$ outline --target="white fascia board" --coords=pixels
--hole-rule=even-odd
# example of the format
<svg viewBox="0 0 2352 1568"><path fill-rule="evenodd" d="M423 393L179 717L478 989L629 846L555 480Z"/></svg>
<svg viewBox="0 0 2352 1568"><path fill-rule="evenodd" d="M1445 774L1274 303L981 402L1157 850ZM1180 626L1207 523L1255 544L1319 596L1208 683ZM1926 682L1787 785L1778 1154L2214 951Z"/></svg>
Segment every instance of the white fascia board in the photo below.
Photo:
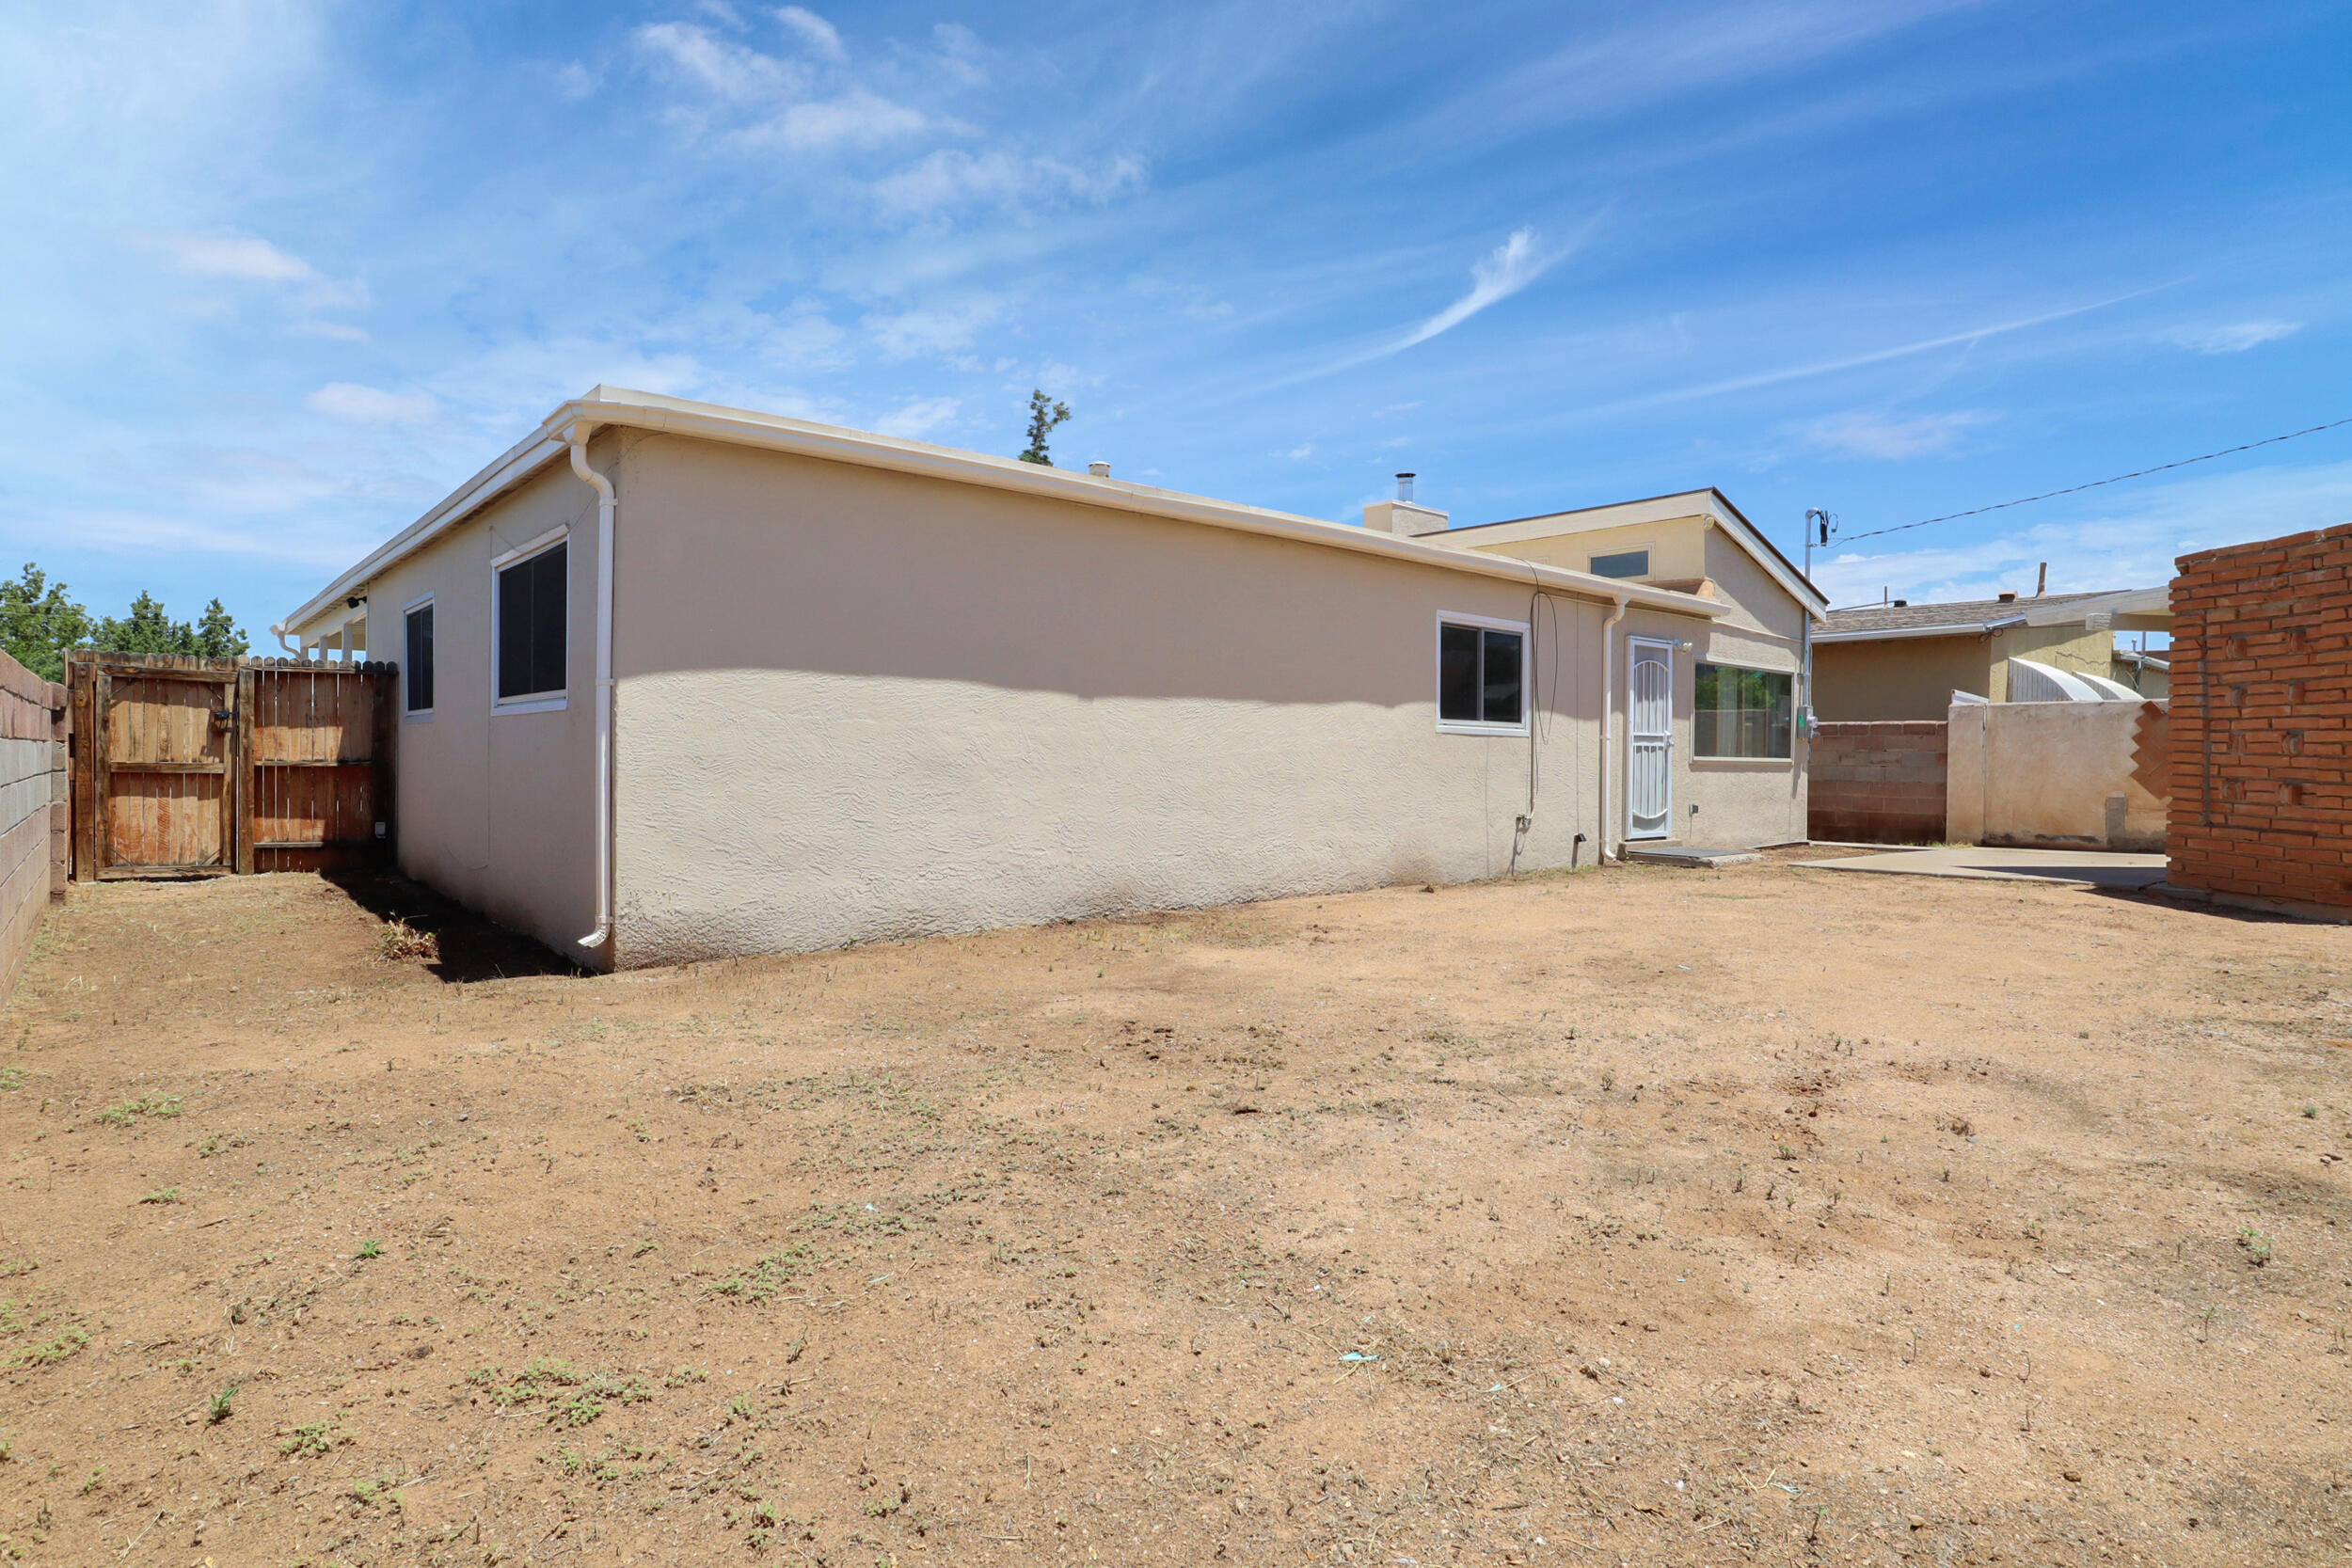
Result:
<svg viewBox="0 0 2352 1568"><path fill-rule="evenodd" d="M2121 591L2026 610L2026 621L2033 626L2057 626L2084 621L2094 614L2140 618L2160 617L2168 626L2170 619L2169 586Z"/></svg>
<svg viewBox="0 0 2352 1568"><path fill-rule="evenodd" d="M1327 521L1174 492L1024 462L745 410L601 386L553 411L536 433L336 580L284 623L291 630L387 566L414 551L566 451L569 432L578 424L624 427L780 451L1280 538L1494 578L1604 602L1619 602L1714 621L1731 610L1717 601L1502 556L1488 556Z"/></svg>

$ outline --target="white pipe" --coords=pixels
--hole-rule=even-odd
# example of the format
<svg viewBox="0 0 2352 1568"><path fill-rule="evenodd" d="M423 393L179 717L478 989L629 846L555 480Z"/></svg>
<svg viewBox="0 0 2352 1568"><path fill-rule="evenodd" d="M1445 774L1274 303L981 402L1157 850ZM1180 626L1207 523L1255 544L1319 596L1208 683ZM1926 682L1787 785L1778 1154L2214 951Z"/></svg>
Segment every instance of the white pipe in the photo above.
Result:
<svg viewBox="0 0 2352 1568"><path fill-rule="evenodd" d="M1599 755L1600 759L1598 858L1597 863L1607 866L1612 861L1611 784L1613 766L1612 743L1613 703L1613 629L1627 611L1628 599L1617 596L1613 611L1602 623L1601 637L1603 644Z"/></svg>
<svg viewBox="0 0 2352 1568"><path fill-rule="evenodd" d="M283 649L294 657L300 658L304 657L300 647L288 641L285 626L282 623L268 628Z"/></svg>
<svg viewBox="0 0 2352 1568"><path fill-rule="evenodd" d="M579 940L580 946L592 949L604 946L611 938L612 920L612 626L614 537L617 499L612 481L588 466L586 442L596 426L584 420L572 424L569 438L569 459L574 472L596 489L598 497L598 536L596 556L595 734L596 766L596 925L592 932Z"/></svg>

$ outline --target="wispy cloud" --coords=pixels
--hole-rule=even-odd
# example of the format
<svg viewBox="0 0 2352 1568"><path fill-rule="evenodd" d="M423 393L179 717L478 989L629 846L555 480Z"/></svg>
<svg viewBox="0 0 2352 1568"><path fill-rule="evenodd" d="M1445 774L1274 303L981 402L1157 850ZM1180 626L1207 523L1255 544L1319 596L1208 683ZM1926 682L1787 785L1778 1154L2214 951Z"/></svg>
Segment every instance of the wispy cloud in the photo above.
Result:
<svg viewBox="0 0 2352 1568"><path fill-rule="evenodd" d="M1430 340L1527 287L1565 255L1566 250L1540 251L1533 229L1523 228L1514 231L1504 243L1472 267L1472 285L1468 293L1399 341L1389 352L1395 352Z"/></svg>
<svg viewBox="0 0 2352 1568"><path fill-rule="evenodd" d="M2300 329L2302 323L2275 320L2257 320L2229 325L2185 328L2170 334L2170 341L2206 355L2226 355L2245 352L2262 344L2289 337Z"/></svg>
<svg viewBox="0 0 2352 1568"><path fill-rule="evenodd" d="M918 438L935 429L955 420L961 409L961 400L953 397L939 397L914 401L875 421L872 428L880 434L906 438Z"/></svg>
<svg viewBox="0 0 2352 1568"><path fill-rule="evenodd" d="M329 383L305 397L304 405L313 411L342 421L362 424L426 424L439 416L439 402L429 393L397 393L353 383Z"/></svg>
<svg viewBox="0 0 2352 1568"><path fill-rule="evenodd" d="M310 263L260 238L233 233L160 232L138 236L145 244L162 255L167 266L184 275L272 283L309 283L318 281L321 276Z"/></svg>
<svg viewBox="0 0 2352 1568"><path fill-rule="evenodd" d="M1895 460L1949 451L1968 430L1991 422L1999 416L1986 411L1961 411L1902 420L1860 411L1836 415L1814 420L1804 432L1808 447L1869 458Z"/></svg>
<svg viewBox="0 0 2352 1568"><path fill-rule="evenodd" d="M951 304L867 316L862 320L886 360L902 360L928 355L959 354L971 348L979 330L998 316L1002 308L997 300L981 298Z"/></svg>
<svg viewBox="0 0 2352 1568"><path fill-rule="evenodd" d="M977 154L959 149L941 149L876 182L872 192L879 210L891 218L928 217L962 205L985 202L1012 206L1060 200L1101 202L1143 184L1145 170L1141 159L1125 155L1113 157L1093 167L1084 167L1054 158L1021 156L996 150Z"/></svg>
<svg viewBox="0 0 2352 1568"><path fill-rule="evenodd" d="M691 134L715 133L723 144L741 151L807 151L882 146L932 128L932 117L848 78L849 54L837 32L826 20L799 7L787 7L775 14L788 39L809 58L766 52L692 22L664 22L639 26L633 37L641 53L691 98L672 105L671 121Z"/></svg>

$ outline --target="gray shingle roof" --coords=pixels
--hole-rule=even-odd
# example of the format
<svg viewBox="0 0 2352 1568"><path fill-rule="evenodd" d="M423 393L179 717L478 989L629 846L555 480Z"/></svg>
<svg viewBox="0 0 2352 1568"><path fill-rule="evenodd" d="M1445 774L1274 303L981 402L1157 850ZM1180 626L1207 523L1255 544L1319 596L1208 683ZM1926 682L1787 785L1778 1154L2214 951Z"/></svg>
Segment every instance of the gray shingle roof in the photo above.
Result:
<svg viewBox="0 0 2352 1568"><path fill-rule="evenodd" d="M2102 597L2103 592L2019 596L2012 601L1988 600L1932 604L1878 605L1829 610L1826 628L1828 632L1883 631L1987 623L2019 617L2030 610L2042 610L2077 600Z"/></svg>

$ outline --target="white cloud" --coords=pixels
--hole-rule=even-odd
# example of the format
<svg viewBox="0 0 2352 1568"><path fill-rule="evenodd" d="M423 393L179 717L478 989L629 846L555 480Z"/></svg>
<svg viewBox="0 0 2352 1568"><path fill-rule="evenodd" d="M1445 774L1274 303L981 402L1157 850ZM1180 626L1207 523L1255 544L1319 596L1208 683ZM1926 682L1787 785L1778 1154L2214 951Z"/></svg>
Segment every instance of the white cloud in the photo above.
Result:
<svg viewBox="0 0 2352 1568"><path fill-rule="evenodd" d="M312 411L345 422L408 424L430 422L440 414L437 400L428 393L401 394L350 383L330 383L307 395L303 404Z"/></svg>
<svg viewBox="0 0 2352 1568"><path fill-rule="evenodd" d="M1439 335L1492 305L1524 289L1564 257L1565 250L1545 254L1537 249L1534 230L1524 228L1513 232L1503 245L1472 267L1472 288L1457 301L1422 325L1394 346L1399 349L1412 346Z"/></svg>
<svg viewBox="0 0 2352 1568"><path fill-rule="evenodd" d="M701 102L673 105L671 122L691 134L717 133L723 144L747 151L810 151L840 147L871 147L914 135L932 126L931 117L857 84L838 82L848 57L836 34L823 19L796 7L776 13L787 30L819 55L819 65L764 52L691 23L673 22L642 25L633 35L640 51Z"/></svg>
<svg viewBox="0 0 2352 1568"><path fill-rule="evenodd" d="M829 22L815 13L798 6L786 6L776 12L778 20L800 38L817 55L834 63L847 62L848 55L837 31Z"/></svg>
<svg viewBox="0 0 2352 1568"><path fill-rule="evenodd" d="M230 233L162 232L140 236L144 243L162 254L171 269L187 275L274 283L311 283L321 277L310 264L262 239Z"/></svg>
<svg viewBox="0 0 2352 1568"><path fill-rule="evenodd" d="M1275 455L1295 460L1301 460L1312 457L1316 450L1312 442L1309 442L1285 451L1278 451Z"/></svg>
<svg viewBox="0 0 2352 1568"><path fill-rule="evenodd" d="M346 324L313 320L306 320L292 324L287 330L297 335L347 342L364 342L372 341L371 336L365 329Z"/></svg>
<svg viewBox="0 0 2352 1568"><path fill-rule="evenodd" d="M1897 460L1948 451L1967 430L1991 421L1998 416L1983 411L1962 411L1906 420L1894 420L1868 413L1847 413L1815 420L1805 431L1807 445L1820 450L1842 451L1864 457Z"/></svg>
<svg viewBox="0 0 2352 1568"><path fill-rule="evenodd" d="M929 354L946 355L961 354L972 348L977 333L999 314L1001 308L996 301L980 299L943 307L920 308L893 315L873 314L862 320L886 359L902 360Z"/></svg>
<svg viewBox="0 0 2352 1568"><path fill-rule="evenodd" d="M568 102L578 102L592 96L601 85L601 77L580 61L569 61L558 68L555 72L555 84L561 96Z"/></svg>
<svg viewBox="0 0 2352 1568"><path fill-rule="evenodd" d="M907 438L918 438L938 426L953 421L960 410L960 400L953 398L935 398L911 402L897 411L877 420L872 427L879 434Z"/></svg>
<svg viewBox="0 0 2352 1568"><path fill-rule="evenodd" d="M1051 158L1017 156L998 150L977 154L943 148L875 183L874 198L884 214L899 217L928 216L959 206L979 203L1012 205L1053 200L1104 201L1144 183L1145 165L1134 156L1118 156L1089 169Z"/></svg>
<svg viewBox="0 0 2352 1568"><path fill-rule="evenodd" d="M2169 341L2178 345L2209 355L2235 354L2249 350L2263 343L2285 338L2300 330L2301 323L2274 320L2257 320L2232 325L2182 329L2170 335Z"/></svg>

